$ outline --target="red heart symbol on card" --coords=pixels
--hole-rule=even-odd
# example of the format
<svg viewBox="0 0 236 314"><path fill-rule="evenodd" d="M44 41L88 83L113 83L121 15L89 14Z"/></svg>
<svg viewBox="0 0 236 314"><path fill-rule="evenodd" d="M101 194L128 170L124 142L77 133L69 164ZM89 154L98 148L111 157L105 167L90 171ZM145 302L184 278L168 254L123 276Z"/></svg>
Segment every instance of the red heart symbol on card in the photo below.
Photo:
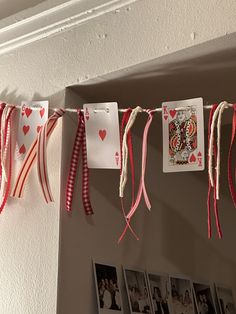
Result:
<svg viewBox="0 0 236 314"><path fill-rule="evenodd" d="M24 143L20 148L19 151L20 154L25 154L26 150Z"/></svg>
<svg viewBox="0 0 236 314"><path fill-rule="evenodd" d="M39 133L42 127L43 126L38 125L40 126L37 126L37 133Z"/></svg>
<svg viewBox="0 0 236 314"><path fill-rule="evenodd" d="M30 126L28 125L24 125L23 127L23 131L25 135L27 134L30 129Z"/></svg>
<svg viewBox="0 0 236 314"><path fill-rule="evenodd" d="M43 108L40 110L40 114L41 118L42 118L45 112L45 108Z"/></svg>
<svg viewBox="0 0 236 314"><path fill-rule="evenodd" d="M194 154L193 153L190 157L190 162L192 163L196 161L196 158Z"/></svg>
<svg viewBox="0 0 236 314"><path fill-rule="evenodd" d="M172 118L174 118L176 114L176 110L174 109L172 110L170 110L170 114Z"/></svg>
<svg viewBox="0 0 236 314"><path fill-rule="evenodd" d="M165 121L166 120L168 119L168 115L165 114L164 117Z"/></svg>
<svg viewBox="0 0 236 314"><path fill-rule="evenodd" d="M202 154L199 150L198 156L197 154L198 157L202 157Z"/></svg>
<svg viewBox="0 0 236 314"><path fill-rule="evenodd" d="M106 136L106 130L99 130L99 135L102 141L104 141L104 140Z"/></svg>
<svg viewBox="0 0 236 314"><path fill-rule="evenodd" d="M32 111L33 110L29 108L25 108L25 113L27 117L27 118L31 115Z"/></svg>

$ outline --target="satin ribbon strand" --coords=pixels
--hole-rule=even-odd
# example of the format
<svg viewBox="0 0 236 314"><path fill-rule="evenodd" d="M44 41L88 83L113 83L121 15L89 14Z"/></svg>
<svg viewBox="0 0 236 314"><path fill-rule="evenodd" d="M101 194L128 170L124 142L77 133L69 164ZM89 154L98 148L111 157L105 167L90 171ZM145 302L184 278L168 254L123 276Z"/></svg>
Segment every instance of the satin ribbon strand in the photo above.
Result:
<svg viewBox="0 0 236 314"><path fill-rule="evenodd" d="M135 183L134 162L133 155L132 138L131 131L130 129L127 133L127 140L129 155L131 171L132 185L132 207L134 203L135 193ZM119 244L125 235L127 230L129 228L131 232L136 239L137 240L139 240L139 238L134 231L131 226L129 221L126 217L126 215L124 207L124 202L122 197L121 200L121 207L122 213L126 222L126 224L125 228L118 241L118 245ZM121 137L120 135L121 141L121 160L123 160L123 153L122 149L124 137L123 135L123 131L129 120L133 109L129 108L124 114L122 119L121 126ZM121 175L122 173L123 168L123 163L121 163Z"/></svg>
<svg viewBox="0 0 236 314"><path fill-rule="evenodd" d="M38 145L39 135L33 142L24 159L12 192L12 197L16 197L19 198L23 197L24 188L29 174L37 157L38 153ZM47 141L51 135L57 124L57 120L64 115L65 111L62 109L58 109L48 120L47 127L41 129L40 134L42 140L44 132L42 131L46 132ZM40 147L40 151L42 146L43 147L39 157L46 159L46 150L45 146L47 144L41 142ZM42 171L47 171L47 164L43 161L40 160ZM43 190L43 194L45 193L44 186L41 182L42 176L39 182ZM41 171L40 167L40 175L45 175ZM44 196L47 202L46 194ZM45 183L49 185L49 182Z"/></svg>
<svg viewBox="0 0 236 314"><path fill-rule="evenodd" d="M2 212L5 207L7 201L10 194L11 182L12 175L13 159L13 151L14 153L13 145L12 122L12 118L14 113L16 109L14 106L9 106L9 105L4 108L5 109L3 110L7 112L5 122L5 132L6 132L3 140L1 149L4 150L4 156L5 160L1 160L2 166L5 170L5 178L2 178L1 183L1 189L2 201L0 205L0 213Z"/></svg>
<svg viewBox="0 0 236 314"><path fill-rule="evenodd" d="M235 142L236 128L236 104L234 104L233 109L232 129L232 132L230 146L228 156L228 183L231 196L235 209L236 207L236 192L235 188L236 180L236 167L234 163L235 170L234 168L234 178L235 182L233 182L232 169L232 152L233 146Z"/></svg>
<svg viewBox="0 0 236 314"><path fill-rule="evenodd" d="M128 219L131 219L139 205L141 200L143 194L145 201L146 205L149 210L151 209L151 204L146 190L145 181L146 162L147 158L147 142L149 129L151 125L153 118L154 111L152 110L148 110L147 113L149 114L148 119L143 133L142 152L142 166L141 175L138 192L137 195L135 202L127 216Z"/></svg>
<svg viewBox="0 0 236 314"><path fill-rule="evenodd" d="M37 150L37 165L38 175L40 183L45 200L47 203L52 202L54 201L48 175L47 156L46 152L47 144L49 137L47 139L47 131L50 126L51 125L55 125L55 129L58 119L64 115L65 111L60 109L54 113L47 121L41 129L38 135Z"/></svg>

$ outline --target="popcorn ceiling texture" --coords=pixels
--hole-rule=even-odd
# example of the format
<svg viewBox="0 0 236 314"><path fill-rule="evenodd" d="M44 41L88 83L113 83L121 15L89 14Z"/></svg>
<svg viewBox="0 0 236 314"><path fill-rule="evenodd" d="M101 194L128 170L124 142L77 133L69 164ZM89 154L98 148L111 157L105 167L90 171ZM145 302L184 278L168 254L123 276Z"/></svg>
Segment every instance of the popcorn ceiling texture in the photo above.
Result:
<svg viewBox="0 0 236 314"><path fill-rule="evenodd" d="M53 107L64 105L64 90L66 86L78 84L91 79L172 53L234 33L236 29L236 1L201 0L197 1L181 0L177 3L173 0L160 1L152 0L141 0L129 6L94 19L78 27L1 56L0 61L1 81L0 79L1 100L18 104L22 99L48 99ZM0 298L1 314L56 314L57 293L60 205L60 158L61 128L59 127L50 140L48 156L49 160L50 177L56 203L49 205L45 204L37 182L35 169L29 180L23 200L10 200L0 219ZM81 306L79 313L94 314L94 304L89 304L92 295L86 296L88 290L84 290L85 301ZM62 311L67 308L69 297L62 294L66 301L60 300L58 313L78 313L76 302L72 303L70 311ZM224 276L224 270L230 283L231 270L227 263L219 262L219 272ZM88 278L90 278L91 267L85 266L90 257L80 262L86 271L79 273L80 281L84 282L83 273L89 273ZM94 198L100 199L100 206L110 205L98 191L93 190ZM61 258L67 261L68 269L71 259L67 259L66 253L73 255L68 246L68 251L61 251ZM91 252L81 244L81 254L89 256ZM115 215L108 216L111 221L121 219L117 211ZM81 214L75 218L86 224ZM97 233L104 231L98 227L93 229L89 227ZM80 225L82 231L87 232L86 225ZM76 268L71 267L71 272L76 277ZM102 247L99 251L94 248L97 257L102 251ZM96 210L98 219L103 220L99 215L99 210ZM63 289L63 281L61 280L59 289ZM109 246L115 245L112 238ZM133 255L138 258L139 250ZM93 290L91 280L88 285ZM169 270L173 266L169 261ZM101 209L101 215L106 213ZM104 259L107 254L104 249ZM121 255L125 253L123 247ZM119 234L120 224L117 230Z"/></svg>

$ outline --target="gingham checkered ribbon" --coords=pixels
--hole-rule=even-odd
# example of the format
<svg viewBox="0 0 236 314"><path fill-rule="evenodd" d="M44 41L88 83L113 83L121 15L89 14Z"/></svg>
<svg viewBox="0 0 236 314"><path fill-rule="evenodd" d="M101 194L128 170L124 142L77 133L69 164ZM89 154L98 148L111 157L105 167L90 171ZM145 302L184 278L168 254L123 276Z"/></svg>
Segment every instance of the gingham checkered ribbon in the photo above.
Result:
<svg viewBox="0 0 236 314"><path fill-rule="evenodd" d="M75 184L76 177L76 173L78 168L79 158L80 151L82 150L82 199L84 210L86 215L92 215L93 211L90 200L89 189L89 171L87 163L87 158L86 141L85 130L84 115L79 109L77 112L78 116L78 125L75 139L71 158L70 167L66 188L66 209L69 213L72 208L72 203Z"/></svg>
<svg viewBox="0 0 236 314"><path fill-rule="evenodd" d="M43 128L40 131L38 137L34 141L31 146L24 160L16 181L12 194L13 197L21 198L23 195L24 188L29 174L38 154L38 171L40 184L42 188L43 194L46 201L47 202L53 201L53 196L52 198L48 175L46 156L46 143L55 128L57 124L58 119L64 115L65 111L62 109L57 109L51 117L50 116Z"/></svg>
<svg viewBox="0 0 236 314"><path fill-rule="evenodd" d="M10 192L12 174L13 158L14 149L13 148L12 122L12 118L13 114L16 109L15 106L7 105L1 112L1 194L2 198L0 206L0 214L5 206L9 196Z"/></svg>

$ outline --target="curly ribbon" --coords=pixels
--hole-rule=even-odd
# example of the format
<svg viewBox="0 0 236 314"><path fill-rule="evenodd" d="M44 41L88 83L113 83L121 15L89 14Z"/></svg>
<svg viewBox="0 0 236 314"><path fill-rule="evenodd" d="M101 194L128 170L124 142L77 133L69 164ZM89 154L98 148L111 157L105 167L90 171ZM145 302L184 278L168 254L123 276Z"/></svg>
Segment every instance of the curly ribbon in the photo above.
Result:
<svg viewBox="0 0 236 314"><path fill-rule="evenodd" d="M212 235L211 218L211 198L212 190L213 188L213 194L214 210L216 225L219 239L220 238L222 238L222 232L220 224L218 210L218 206L216 196L216 182L214 178L213 179L213 187L211 182L210 173L208 176L208 194L207 201L208 221L208 238L210 239ZM214 136L212 140L211 134L212 135L211 131L214 132L214 127L212 131L212 121L215 113L219 105L215 104L214 104L210 112L208 126L208 139L210 144L210 138L211 140L211 146L212 144L211 148L209 144L209 150L211 149L211 154L212 155L208 154L208 167L212 167L213 160L213 158L216 164L217 158L217 150L216 145L214 141ZM210 163L210 157L210 155L212 159Z"/></svg>
<svg viewBox="0 0 236 314"><path fill-rule="evenodd" d="M236 131L236 104L234 104L233 106L233 110L232 129L232 133L231 138L230 147L228 155L228 181L230 193L235 207L236 209L236 195L235 186L233 182L232 169L232 149L234 144ZM236 182L236 168L234 164L234 179Z"/></svg>
<svg viewBox="0 0 236 314"><path fill-rule="evenodd" d="M76 174L78 167L80 150L82 149L82 200L84 209L86 215L92 215L93 211L90 200L89 189L89 171L87 163L87 156L86 143L85 130L84 115L79 109L77 112L78 118L78 125L72 153L69 173L67 181L66 190L66 209L69 213L72 208L72 203L75 184Z"/></svg>
<svg viewBox="0 0 236 314"><path fill-rule="evenodd" d="M12 123L12 118L14 113L16 109L15 106L7 105L8 106L3 105L3 108L1 105L1 163L1 190L2 200L0 206L0 214L5 206L8 199L10 193L12 173L13 161L13 155L14 151L13 146Z"/></svg>
<svg viewBox="0 0 236 314"><path fill-rule="evenodd" d="M17 178L15 185L13 189L12 196L19 198L23 197L23 193L28 176L37 157L38 167L38 172L40 184L43 192L44 197L47 203L53 201L53 198L51 192L48 176L47 162L46 153L46 143L49 139L51 135L57 124L58 119L64 116L65 110L61 109L56 109L52 116L49 118L44 126L40 131L37 137L32 144L24 160Z"/></svg>

